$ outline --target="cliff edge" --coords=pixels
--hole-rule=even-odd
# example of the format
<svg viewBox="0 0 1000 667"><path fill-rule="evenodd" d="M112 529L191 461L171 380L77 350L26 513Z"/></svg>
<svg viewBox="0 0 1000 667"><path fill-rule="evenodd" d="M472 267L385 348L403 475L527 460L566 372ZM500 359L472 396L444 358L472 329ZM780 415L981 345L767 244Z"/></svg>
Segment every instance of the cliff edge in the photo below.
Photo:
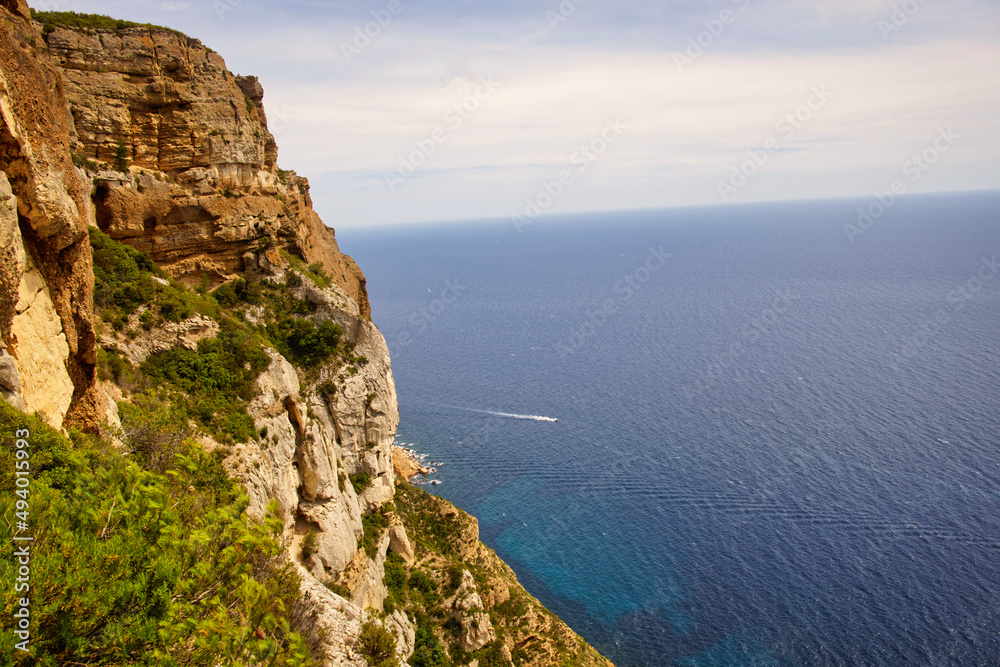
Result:
<svg viewBox="0 0 1000 667"><path fill-rule="evenodd" d="M509 568L479 541L476 519L396 477L393 446L399 414L387 344L371 319L364 276L313 210L306 179L277 167L277 148L262 106L263 90L256 78L233 76L218 53L171 29L87 15L29 12L23 0L0 0L0 397L24 413L36 413L69 439L4 406L4 427L29 426L49 451L30 511L53 522L85 498L68 526L40 534L35 547L44 588L66 597L35 612L35 652L59 663L133 664L138 656L185 656L186 664L219 664L224 654L236 664L508 667L603 666L611 664L524 591ZM110 605L109 620L97 624L82 643L76 629L96 616L63 577L86 578L87 559L60 560L77 529L95 552L149 540L149 561L113 558L122 580L137 576L167 547L190 559L189 572L158 565L156 603L147 609L132 603L150 597L140 580L133 602ZM126 539L129 517L111 520L144 493L153 493L159 534L143 523ZM218 581L204 563L234 563ZM205 538L217 530L245 532L240 539ZM14 489L13 473L4 468L0 487ZM14 461L13 444L4 441L0 459ZM86 603L106 604L99 586ZM208 516L187 503L207 503ZM103 521L103 529L84 528L88 521Z"/></svg>

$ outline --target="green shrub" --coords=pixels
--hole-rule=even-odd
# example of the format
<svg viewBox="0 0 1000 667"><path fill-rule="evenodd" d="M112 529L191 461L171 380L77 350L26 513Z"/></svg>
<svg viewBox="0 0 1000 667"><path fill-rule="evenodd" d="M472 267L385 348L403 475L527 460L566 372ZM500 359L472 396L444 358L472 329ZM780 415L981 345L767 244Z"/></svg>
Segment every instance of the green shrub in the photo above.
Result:
<svg viewBox="0 0 1000 667"><path fill-rule="evenodd" d="M13 460L16 449L12 435L19 429L28 429L33 477L29 500L32 531L32 653L15 652L13 629L5 623L0 631L0 664L49 666L80 664L129 665L170 665L265 664L305 667L322 659L317 645L308 644L298 629L306 629L297 576L281 556L280 525L274 504L266 523L251 521L245 513L247 499L216 458L192 444L176 455L166 473L144 469L119 455L112 446L76 433L68 438L0 401L0 457L4 464L0 469L0 512L10 523L15 512ZM13 582L16 564L9 532L0 543L0 578ZM18 593L9 585L0 592L0 609L12 614Z"/></svg>
<svg viewBox="0 0 1000 667"><path fill-rule="evenodd" d="M218 338L199 340L196 351L180 348L152 355L140 367L141 371L153 381L170 387L183 395L176 397L177 408L183 413L190 415L215 434L225 436L236 442L246 442L255 438L258 434L252 419L246 411L247 402L254 396L256 378L270 365L270 358L257 338L231 320L222 323Z"/></svg>
<svg viewBox="0 0 1000 667"><path fill-rule="evenodd" d="M302 547L302 557L307 560L318 551L318 545L317 532L314 530L309 530L303 538Z"/></svg>
<svg viewBox="0 0 1000 667"><path fill-rule="evenodd" d="M315 262L307 266L308 274L315 284L320 287L327 287L332 284L332 280L326 273L325 268L322 262Z"/></svg>
<svg viewBox="0 0 1000 667"><path fill-rule="evenodd" d="M106 350L103 348L98 348L97 354L98 364L97 366L99 379L103 381L112 381L120 385L125 383L134 378L135 374L134 366L123 356L117 348L113 348Z"/></svg>
<svg viewBox="0 0 1000 667"><path fill-rule="evenodd" d="M479 662L480 667L510 667L510 662L504 657L501 646L500 641L494 641L479 651L475 652L473 655Z"/></svg>
<svg viewBox="0 0 1000 667"><path fill-rule="evenodd" d="M242 277L219 286L212 294L216 301L224 307L231 308L241 303L251 305L259 305L262 301L262 290L259 283L248 281Z"/></svg>
<svg viewBox="0 0 1000 667"><path fill-rule="evenodd" d="M388 526L388 518L382 509L368 513L362 516L363 536L361 542L362 546L365 550L368 557L374 560L377 554L378 543L384 531Z"/></svg>
<svg viewBox="0 0 1000 667"><path fill-rule="evenodd" d="M128 172L129 168L128 158L129 156L129 151L122 139L119 139L117 146L114 153L114 166L117 171L122 172Z"/></svg>
<svg viewBox="0 0 1000 667"><path fill-rule="evenodd" d="M409 588L420 593L425 596L437 593L438 587L434 580L421 570L414 570L410 575L408 582Z"/></svg>
<svg viewBox="0 0 1000 667"><path fill-rule="evenodd" d="M384 580L389 596L389 600L395 605L401 606L406 602L406 585L408 579L404 560L397 553L391 552L387 556L384 565Z"/></svg>
<svg viewBox="0 0 1000 667"><path fill-rule="evenodd" d="M168 321L177 323L189 318L194 314L194 307L190 300L185 298L182 293L175 292L164 294L159 301L159 312L162 318Z"/></svg>
<svg viewBox="0 0 1000 667"><path fill-rule="evenodd" d="M367 473L361 472L349 475L350 481L357 495L359 495L371 485L371 478Z"/></svg>
<svg viewBox="0 0 1000 667"><path fill-rule="evenodd" d="M119 31L129 28L140 27L150 29L167 31L186 38L183 34L176 30L148 23L144 24L113 18L103 15L78 13L74 12L38 11L32 9L31 14L33 19L43 24L43 33L46 38L57 27L65 27L83 29L99 29L115 31Z"/></svg>
<svg viewBox="0 0 1000 667"><path fill-rule="evenodd" d="M422 615L418 620L418 627L416 631L414 652L408 663L414 667L451 667L451 663L444 648L441 644L429 620Z"/></svg>
<svg viewBox="0 0 1000 667"><path fill-rule="evenodd" d="M512 594L506 601L494 607L493 612L500 618L510 622L515 621L525 615L528 610L527 602L519 596Z"/></svg>
<svg viewBox="0 0 1000 667"><path fill-rule="evenodd" d="M218 318L218 307L215 301L195 294L172 282L165 286L153 281L153 276L166 277L165 273L155 267L148 254L113 239L99 230L89 229L92 250L95 279L94 305L102 320L111 323L116 330L126 329L128 318L143 306L149 307L140 317L140 323L147 329L159 320L182 321L197 312ZM156 316L145 313L156 311Z"/></svg>
<svg viewBox="0 0 1000 667"><path fill-rule="evenodd" d="M329 321L323 321L318 325L311 320L294 316L284 316L279 320L267 325L266 329L269 337L283 355L296 365L305 368L314 367L336 354L343 331L339 326Z"/></svg>
<svg viewBox="0 0 1000 667"><path fill-rule="evenodd" d="M376 622L370 620L362 625L356 646L370 667L396 667L398 662L395 656L396 646L396 638L393 633Z"/></svg>
<svg viewBox="0 0 1000 667"><path fill-rule="evenodd" d="M129 454L144 467L162 472L171 464L182 447L185 440L193 435L184 415L175 409L171 403L155 396L139 394L130 402L122 402L117 405L122 425L119 436Z"/></svg>
<svg viewBox="0 0 1000 667"><path fill-rule="evenodd" d="M95 280L94 300L96 306L116 309L125 314L133 314L140 305L152 303L156 293L155 286L151 278L154 272L154 266L148 255L129 246L115 241L101 231L91 228L89 232L92 249Z"/></svg>

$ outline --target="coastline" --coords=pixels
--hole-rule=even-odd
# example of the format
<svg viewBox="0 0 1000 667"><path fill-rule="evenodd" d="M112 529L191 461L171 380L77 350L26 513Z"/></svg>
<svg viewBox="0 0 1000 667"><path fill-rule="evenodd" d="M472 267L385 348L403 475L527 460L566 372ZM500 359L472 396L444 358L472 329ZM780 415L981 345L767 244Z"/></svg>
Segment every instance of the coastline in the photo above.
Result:
<svg viewBox="0 0 1000 667"><path fill-rule="evenodd" d="M392 447L393 464L397 480L401 480L407 483L414 483L414 479L423 475L427 475L435 471L434 469L424 466L415 451L394 444Z"/></svg>

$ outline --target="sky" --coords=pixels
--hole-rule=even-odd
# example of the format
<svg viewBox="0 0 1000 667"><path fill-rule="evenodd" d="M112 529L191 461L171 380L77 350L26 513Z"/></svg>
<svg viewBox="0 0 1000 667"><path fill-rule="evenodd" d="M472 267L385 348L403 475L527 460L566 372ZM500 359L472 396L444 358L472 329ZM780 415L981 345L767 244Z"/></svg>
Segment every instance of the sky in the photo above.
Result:
<svg viewBox="0 0 1000 667"><path fill-rule="evenodd" d="M487 218L533 220L552 214L874 195L897 185L905 193L1000 189L1000 0L483 0L268 0L28 0L33 8L94 13L175 27L220 52L232 72L260 77L270 126L279 144L279 165L309 178L315 207L329 226L342 227Z"/></svg>

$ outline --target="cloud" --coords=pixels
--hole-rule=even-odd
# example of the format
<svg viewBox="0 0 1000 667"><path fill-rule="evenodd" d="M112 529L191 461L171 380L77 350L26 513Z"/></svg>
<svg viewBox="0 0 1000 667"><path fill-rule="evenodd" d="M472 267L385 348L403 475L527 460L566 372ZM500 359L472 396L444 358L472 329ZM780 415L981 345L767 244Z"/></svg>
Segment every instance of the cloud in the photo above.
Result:
<svg viewBox="0 0 1000 667"><path fill-rule="evenodd" d="M599 132L607 118L621 117L629 129L553 206L553 212L717 203L716 183L750 151L777 134L777 123L806 102L811 86L826 84L832 99L775 150L764 170L736 195L741 201L867 194L889 181L912 152L921 149L942 124L961 128L963 139L919 185L926 189L997 187L1000 146L1000 45L995 44L1000 4L955 0L948 5L910 0L917 8L887 38L879 28L905 1L729 0L665 2L587 0L552 32L545 13L558 10L559 2L412 2L348 63L341 49L386 1L265 3L247 0L221 20L207 3L167 14L159 2L109 2L98 10L132 19L177 25L224 54L231 71L260 75L270 118L285 112L295 117L278 135L281 164L311 178L316 206L330 225L510 215ZM423 165L393 193L383 178L442 125L449 131ZM483 75L503 84L455 129L446 124L445 113L467 96ZM674 57L700 36L705 45L697 58L680 70ZM736 15L721 34L702 35L725 9Z"/></svg>

